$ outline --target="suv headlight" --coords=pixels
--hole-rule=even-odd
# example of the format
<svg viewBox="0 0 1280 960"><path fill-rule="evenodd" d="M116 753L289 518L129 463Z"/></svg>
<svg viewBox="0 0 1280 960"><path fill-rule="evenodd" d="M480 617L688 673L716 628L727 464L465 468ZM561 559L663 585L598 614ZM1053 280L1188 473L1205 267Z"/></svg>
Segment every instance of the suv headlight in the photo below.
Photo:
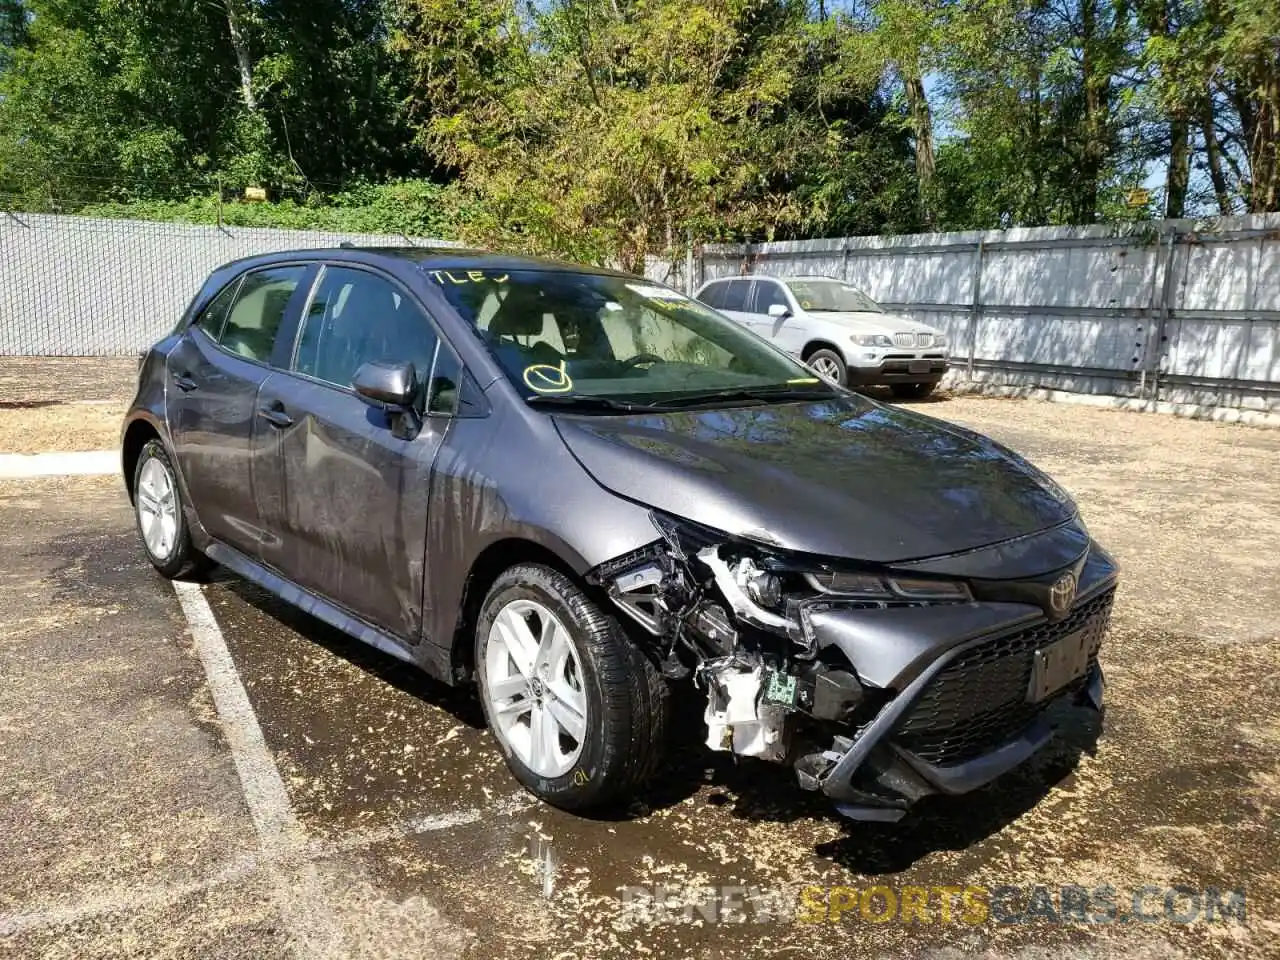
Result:
<svg viewBox="0 0 1280 960"><path fill-rule="evenodd" d="M973 600L967 584L957 581L894 576L869 573L825 572L804 574L808 583L822 593L853 598L879 600L909 600L965 602Z"/></svg>
<svg viewBox="0 0 1280 960"><path fill-rule="evenodd" d="M934 333L934 345L940 347L947 346L948 340L946 334L942 333Z"/></svg>
<svg viewBox="0 0 1280 960"><path fill-rule="evenodd" d="M851 335L851 339L854 344L865 347L887 347L892 346L892 341L889 336L885 335L868 334L860 335Z"/></svg>

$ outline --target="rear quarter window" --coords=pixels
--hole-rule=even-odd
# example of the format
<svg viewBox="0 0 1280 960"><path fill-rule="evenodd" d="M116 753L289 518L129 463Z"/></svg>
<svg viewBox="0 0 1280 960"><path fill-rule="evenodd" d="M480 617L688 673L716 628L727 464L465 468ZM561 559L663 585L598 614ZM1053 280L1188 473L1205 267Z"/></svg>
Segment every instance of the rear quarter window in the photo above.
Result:
<svg viewBox="0 0 1280 960"><path fill-rule="evenodd" d="M239 276L225 285L196 318L194 324L216 341L220 340L231 307L243 278Z"/></svg>

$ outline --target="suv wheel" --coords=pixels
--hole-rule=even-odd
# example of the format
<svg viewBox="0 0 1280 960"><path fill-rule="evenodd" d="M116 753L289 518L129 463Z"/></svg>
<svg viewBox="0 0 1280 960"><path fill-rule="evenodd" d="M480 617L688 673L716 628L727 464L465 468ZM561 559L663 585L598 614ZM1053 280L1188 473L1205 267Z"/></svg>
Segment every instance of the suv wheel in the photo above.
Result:
<svg viewBox="0 0 1280 960"><path fill-rule="evenodd" d="M196 550L191 541L175 472L165 447L158 439L152 439L144 446L135 465L133 491L136 522L148 557L159 573L171 579L206 571L213 563Z"/></svg>
<svg viewBox="0 0 1280 960"><path fill-rule="evenodd" d="M834 350L827 348L820 348L812 353L808 358L807 363L812 370L827 379L833 381L842 386L847 384L847 369L843 358Z"/></svg>
<svg viewBox="0 0 1280 960"><path fill-rule="evenodd" d="M655 769L665 744L668 704L667 685L651 662L630 641L616 620L603 612L569 577L542 565L524 564L506 570L493 585L481 609L476 632L476 673L487 722L516 778L542 800L565 809L582 809L607 803L645 783Z"/></svg>
<svg viewBox="0 0 1280 960"><path fill-rule="evenodd" d="M930 395L936 389L937 381L921 383L891 384L891 390L894 396L901 399L922 399Z"/></svg>

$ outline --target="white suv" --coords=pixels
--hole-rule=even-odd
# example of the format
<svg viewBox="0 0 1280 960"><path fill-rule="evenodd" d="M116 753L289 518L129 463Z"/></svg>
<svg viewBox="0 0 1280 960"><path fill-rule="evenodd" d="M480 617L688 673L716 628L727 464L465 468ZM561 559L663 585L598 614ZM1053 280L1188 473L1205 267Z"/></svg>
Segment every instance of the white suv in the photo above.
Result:
<svg viewBox="0 0 1280 960"><path fill-rule="evenodd" d="M888 384L897 397L920 398L932 392L948 367L947 338L942 332L913 320L886 312L879 304L854 287L833 278L809 276L783 277L750 276L713 280L700 287L696 298L769 340L809 365L816 372L845 386Z"/></svg>

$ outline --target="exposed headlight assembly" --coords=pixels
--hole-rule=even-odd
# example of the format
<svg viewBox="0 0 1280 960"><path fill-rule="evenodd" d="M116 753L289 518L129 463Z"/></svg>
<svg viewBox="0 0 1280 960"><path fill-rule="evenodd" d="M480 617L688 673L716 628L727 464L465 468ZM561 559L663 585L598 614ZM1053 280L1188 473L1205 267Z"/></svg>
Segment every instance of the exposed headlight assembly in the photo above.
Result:
<svg viewBox="0 0 1280 960"><path fill-rule="evenodd" d="M824 594L854 599L965 602L972 600L972 596L966 584L956 581L890 576L869 573L823 572L804 574L807 583Z"/></svg>
<svg viewBox="0 0 1280 960"><path fill-rule="evenodd" d="M942 333L934 333L934 345L940 347L946 346L948 342L946 334Z"/></svg>
<svg viewBox="0 0 1280 960"><path fill-rule="evenodd" d="M851 339L854 344L865 347L890 347L894 344L889 336L881 334L856 334L851 336Z"/></svg>

